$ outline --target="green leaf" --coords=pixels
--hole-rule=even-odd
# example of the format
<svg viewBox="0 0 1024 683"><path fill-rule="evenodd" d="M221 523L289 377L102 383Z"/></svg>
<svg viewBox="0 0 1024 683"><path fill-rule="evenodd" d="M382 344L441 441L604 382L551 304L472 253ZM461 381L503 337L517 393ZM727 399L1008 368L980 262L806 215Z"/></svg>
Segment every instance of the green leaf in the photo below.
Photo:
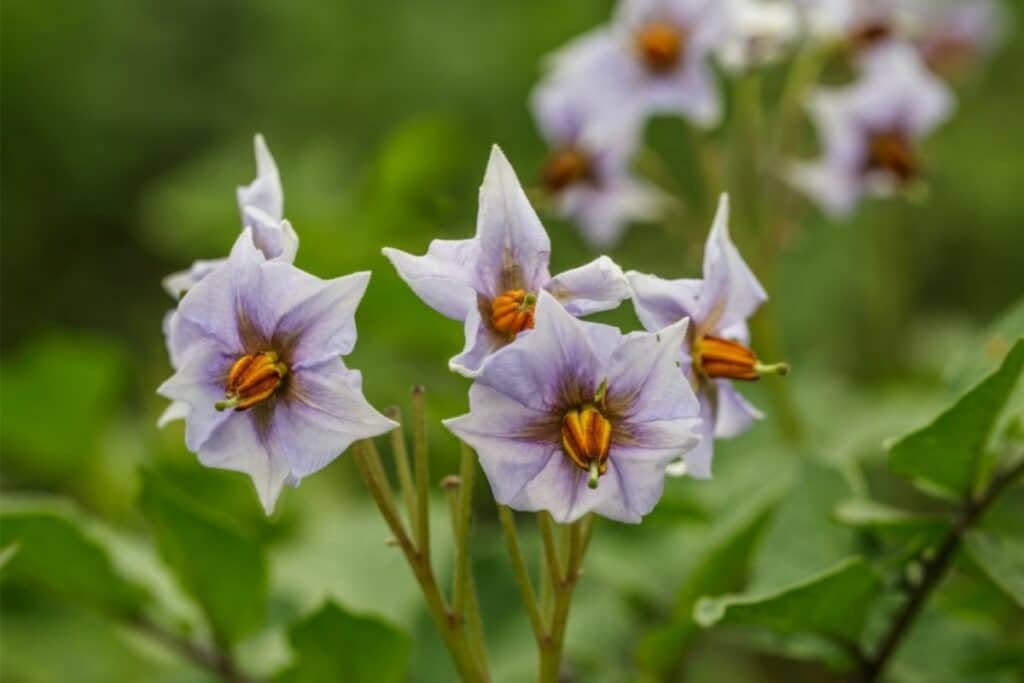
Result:
<svg viewBox="0 0 1024 683"><path fill-rule="evenodd" d="M200 507L181 492L167 484L150 471L143 470L139 505L152 527L161 556L173 571L184 589L198 602L218 639L230 644L260 628L264 623L267 611L267 580L266 561L262 548L228 519Z"/></svg>
<svg viewBox="0 0 1024 683"><path fill-rule="evenodd" d="M693 608L701 596L739 589L746 577L755 543L765 526L768 516L768 507L762 503L723 530L711 541L711 546L678 591L671 621L648 632L639 644L638 657L641 666L658 674L662 678L667 677L681 660L687 646L700 629L693 619Z"/></svg>
<svg viewBox="0 0 1024 683"><path fill-rule="evenodd" d="M334 683L340 681L347 683L399 683L406 679L411 640L404 632L378 618L350 613L333 602L327 602L316 612L290 625L288 636L296 660L288 669L275 676L275 683Z"/></svg>
<svg viewBox="0 0 1024 683"><path fill-rule="evenodd" d="M121 575L113 565L105 548L87 535L69 513L40 504L30 507L20 507L0 512L0 547L5 547L2 574L3 579L28 584L57 596L108 613L125 616L135 615L147 600L145 591Z"/></svg>
<svg viewBox="0 0 1024 683"><path fill-rule="evenodd" d="M903 437L890 447L890 466L895 473L906 476L939 493L960 499L971 495L978 468L984 449L1006 403L1014 390L1024 365L1024 340L1018 340L1004 360L1001 367L966 393L949 409L928 425Z"/></svg>
<svg viewBox="0 0 1024 683"><path fill-rule="evenodd" d="M754 595L737 595L701 599L694 609L694 619L705 628L720 623L740 623L762 625L781 633L806 633L819 634L841 642L855 643L861 634L872 600L880 586L880 579L862 558L850 558L821 574L773 593Z"/></svg>
<svg viewBox="0 0 1024 683"><path fill-rule="evenodd" d="M949 526L948 522L940 517L912 512L884 504L873 500L861 498L852 498L841 501L835 508L835 517L840 521L851 526L886 531L932 534L940 533Z"/></svg>
<svg viewBox="0 0 1024 683"><path fill-rule="evenodd" d="M20 353L2 363L2 382L6 395L18 399L3 401L0 407L0 433L6 468L18 475L36 481L70 481L86 469L112 414L123 377L124 364L120 349L106 340L89 337L49 337L31 341Z"/></svg>
<svg viewBox="0 0 1024 683"><path fill-rule="evenodd" d="M1018 538L1014 538L1006 534L998 534L976 528L967 534L965 540L965 547L972 558L993 583L1024 609L1024 543Z"/></svg>

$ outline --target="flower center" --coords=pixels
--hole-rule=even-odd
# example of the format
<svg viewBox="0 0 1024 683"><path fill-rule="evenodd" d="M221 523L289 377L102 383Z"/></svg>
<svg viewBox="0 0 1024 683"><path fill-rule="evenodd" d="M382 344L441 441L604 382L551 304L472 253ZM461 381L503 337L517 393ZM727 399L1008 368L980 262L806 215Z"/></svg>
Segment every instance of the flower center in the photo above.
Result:
<svg viewBox="0 0 1024 683"><path fill-rule="evenodd" d="M569 410L563 417L561 431L562 446L565 454L575 465L589 473L588 484L590 488L597 488L599 477L607 472L607 462L613 432L611 423L594 403L587 403L580 407Z"/></svg>
<svg viewBox="0 0 1024 683"><path fill-rule="evenodd" d="M751 349L735 341L713 336L702 336L693 345L692 353L694 370L699 374L709 378L721 378L750 381L758 380L763 374L787 374L788 366L782 363L767 365L761 364Z"/></svg>
<svg viewBox="0 0 1024 683"><path fill-rule="evenodd" d="M235 362L229 371L225 387L225 400L216 403L215 408L220 411L232 408L238 411L245 410L269 398L279 387L288 370L287 366L279 360L278 354L272 350L253 354L244 355Z"/></svg>
<svg viewBox="0 0 1024 683"><path fill-rule="evenodd" d="M685 49L685 34L679 27L669 23L660 21L644 24L637 32L635 36L637 48L645 64L652 72L662 73L672 70L679 62Z"/></svg>
<svg viewBox="0 0 1024 683"><path fill-rule="evenodd" d="M918 173L918 166L913 149L906 135L899 131L892 131L873 135L869 143L867 158L865 164L865 171L875 171L880 170L889 172L902 183L906 183L913 179Z"/></svg>
<svg viewBox="0 0 1024 683"><path fill-rule="evenodd" d="M544 187L555 194L572 185L582 181L591 179L592 173L592 166L591 161L587 154L575 147L564 147L554 152L547 161L542 172L542 178Z"/></svg>
<svg viewBox="0 0 1024 683"><path fill-rule="evenodd" d="M891 36L893 32L893 28L889 22L877 18L876 20L865 22L854 28L850 34L850 40L854 47L858 49L866 49L875 45L885 40Z"/></svg>
<svg viewBox="0 0 1024 683"><path fill-rule="evenodd" d="M491 303L491 324L498 332L512 336L527 329L534 329L534 311L536 304L536 296L521 289L507 291L495 298Z"/></svg>

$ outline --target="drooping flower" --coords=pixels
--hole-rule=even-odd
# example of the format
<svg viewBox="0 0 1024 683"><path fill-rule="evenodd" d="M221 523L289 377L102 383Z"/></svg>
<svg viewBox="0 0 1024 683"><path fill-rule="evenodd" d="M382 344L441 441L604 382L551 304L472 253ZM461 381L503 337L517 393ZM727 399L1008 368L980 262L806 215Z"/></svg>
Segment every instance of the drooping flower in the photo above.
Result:
<svg viewBox="0 0 1024 683"><path fill-rule="evenodd" d="M511 166L499 148L495 146L492 151L481 190L476 236L467 240L433 240L425 256L415 256L393 248L382 250L402 278L424 302L447 317L464 322L466 340L465 349L448 363L452 370L469 377L478 373L488 355L514 340L519 334L534 327L534 310L541 290L552 294L574 315L584 315L614 308L629 295L628 283L620 268L605 256L554 277L549 275L550 241L536 213L530 204Z"/></svg>
<svg viewBox="0 0 1024 683"><path fill-rule="evenodd" d="M949 115L954 102L948 87L926 70L915 50L905 45L893 45L877 52L864 62L864 74L851 86L834 89L820 89L812 94L808 108L822 140L823 156L819 161L796 164L787 175L790 183L819 203L824 210L834 217L844 217L850 214L863 195L888 196L913 188L921 178L922 166L916 144Z"/></svg>
<svg viewBox="0 0 1024 683"><path fill-rule="evenodd" d="M277 166L262 136L258 134L254 137L254 149L257 165L257 177L249 185L237 187L236 194L243 227L252 227L254 242L267 259L293 262L298 248L298 237L289 222L283 219L283 191ZM175 273L165 278L163 282L164 288L173 298L178 299L194 285L226 260L222 259L197 260L189 269Z"/></svg>
<svg viewBox="0 0 1024 683"><path fill-rule="evenodd" d="M747 320L767 298L766 293L730 238L728 227L729 206L727 197L723 194L705 248L702 279L665 280L656 276L632 272L628 273L633 292L633 301L638 317L647 330L657 330L686 317L691 321L685 340L680 343L682 371L694 386L700 405L702 442L699 447L685 456L683 462L670 465L669 474L688 474L698 478L710 478L714 438L729 438L747 431L754 421L763 416L733 386L732 381L753 381L765 374L787 372L784 364L764 365L750 348Z"/></svg>
<svg viewBox="0 0 1024 683"><path fill-rule="evenodd" d="M772 62L782 57L798 36L799 24L797 11L793 3L782 0L725 0L728 8L728 30L725 38L718 49L718 56L725 67L734 71L740 71Z"/></svg>
<svg viewBox="0 0 1024 683"><path fill-rule="evenodd" d="M1002 38L1006 22L1005 7L995 0L916 0L914 5L917 12L918 28L914 41L926 62L933 72L948 80L957 81L963 79L981 59L990 54L998 45Z"/></svg>
<svg viewBox="0 0 1024 683"><path fill-rule="evenodd" d="M161 395L185 406L186 444L203 465L247 473L253 479L260 501L269 515L285 482L293 485L330 463L355 440L385 433L397 425L374 410L361 393L361 373L347 368L340 357L351 352L356 340L354 313L369 281L369 272L323 281L285 262L268 260L254 243L252 228L246 228L238 239L228 260L188 290L178 306L177 321L167 340L178 363L175 374L157 389Z"/></svg>
<svg viewBox="0 0 1024 683"><path fill-rule="evenodd" d="M578 38L552 56L549 78L554 82L569 83L583 100L591 118L600 124L632 130L642 126L647 117L656 114L682 115L700 127L710 127L718 122L721 110L720 99L708 61L711 53L723 40L728 20L722 0L622 0L612 22Z"/></svg>
<svg viewBox="0 0 1024 683"><path fill-rule="evenodd" d="M637 136L632 132L589 122L584 97L578 97L572 84L553 82L543 83L535 89L531 102L537 124L551 151L542 173L542 185L553 200L560 216L575 221L589 245L598 248L609 247L617 242L631 220L654 220L659 216L664 200L657 188L634 177L628 168L637 146Z"/></svg>
<svg viewBox="0 0 1024 683"><path fill-rule="evenodd" d="M470 413L444 422L447 427L476 450L496 500L515 509L530 511L548 510L558 522L569 523L592 511L618 521L635 523L652 510L662 494L666 463L687 453L697 444L697 405L693 392L678 368L678 351L686 335L687 321L679 321L656 333L621 334L617 328L575 320L547 292L541 292L536 310L537 330L494 354L470 388Z"/></svg>

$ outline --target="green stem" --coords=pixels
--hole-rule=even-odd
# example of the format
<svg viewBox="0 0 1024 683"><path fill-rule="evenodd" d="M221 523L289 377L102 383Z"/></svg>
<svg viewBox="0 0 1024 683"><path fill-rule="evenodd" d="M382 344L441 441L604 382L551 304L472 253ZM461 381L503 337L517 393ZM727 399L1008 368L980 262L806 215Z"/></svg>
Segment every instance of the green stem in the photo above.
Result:
<svg viewBox="0 0 1024 683"><path fill-rule="evenodd" d="M380 461L372 441L364 440L353 445L353 456L368 489L404 555L420 587L432 617L445 645L462 680L472 683L485 683L490 680L487 672L482 668L467 639L463 621L449 609L436 581L428 556L417 549L403 527L402 520L394 501L387 492L389 486L374 463Z"/></svg>
<svg viewBox="0 0 1024 683"><path fill-rule="evenodd" d="M425 389L421 386L416 386L412 392L413 418L413 430L414 436L413 447L416 476L416 499L417 507L415 532L417 549L430 562L429 497L429 457L424 398Z"/></svg>
<svg viewBox="0 0 1024 683"><path fill-rule="evenodd" d="M401 427L392 430L390 435L392 451L403 499L407 510L408 520L411 528L418 528L417 517L417 503L415 486L410 466L407 445L403 431ZM402 418L400 409L396 406L390 409L388 414L390 418L401 424Z"/></svg>
<svg viewBox="0 0 1024 683"><path fill-rule="evenodd" d="M457 615L466 615L467 601L472 593L472 573L470 569L469 537L470 533L471 509L475 470L475 459L472 451L466 444L461 443L461 457L457 507L453 529L456 547L456 556L453 580L453 609Z"/></svg>
<svg viewBox="0 0 1024 683"><path fill-rule="evenodd" d="M521 594L538 647L541 647L545 636L545 627L539 606L532 585L527 567L522 553L513 512L507 506L499 505L498 508L500 521L503 527L508 552L516 582Z"/></svg>
<svg viewBox="0 0 1024 683"><path fill-rule="evenodd" d="M873 656L863 660L859 679L865 683L874 683L881 680L888 663L919 614L929 596L945 576L967 532L976 524L999 495L1024 473L1024 462L1020 462L995 478L982 496L966 503L958 519L940 544L936 553L924 563L922 579L910 594L906 602L881 640L878 648Z"/></svg>
<svg viewBox="0 0 1024 683"><path fill-rule="evenodd" d="M544 552L546 570L553 590L556 594L562 571L556 544L554 526L554 522L550 514L544 510L537 514L538 527L540 531Z"/></svg>
<svg viewBox="0 0 1024 683"><path fill-rule="evenodd" d="M540 648L540 670L538 679L540 683L558 683L566 632L573 593L580 575L584 554L589 542L589 535L593 525L589 521L582 519L573 523L569 529L569 552L563 574L560 572L554 587L554 605L548 630Z"/></svg>
<svg viewBox="0 0 1024 683"><path fill-rule="evenodd" d="M209 647L194 642L185 636L165 628L143 614L125 617L125 623L139 632L164 645L192 663L226 683L249 683L253 680L239 669L229 651L215 647Z"/></svg>

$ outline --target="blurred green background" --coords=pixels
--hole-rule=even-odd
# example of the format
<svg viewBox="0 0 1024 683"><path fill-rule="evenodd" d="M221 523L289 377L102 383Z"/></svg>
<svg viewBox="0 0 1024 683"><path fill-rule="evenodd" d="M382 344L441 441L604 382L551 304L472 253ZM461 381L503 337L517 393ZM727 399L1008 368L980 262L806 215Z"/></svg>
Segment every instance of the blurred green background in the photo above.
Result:
<svg viewBox="0 0 1024 683"><path fill-rule="evenodd" d="M5 503L67 506L113 549L114 564L145 585L184 628L200 628L197 611L156 558L148 523L139 512L140 466L157 472L198 506L230 519L270 553L267 624L241 642L240 657L255 673L273 671L289 661L283 626L330 596L356 611L386 617L414 633L410 680L453 680L407 568L392 547L347 457L283 496L276 517L264 519L248 479L199 467L184 449L181 423L159 432L154 423L164 404L153 390L170 373L159 324L170 304L159 279L193 261L225 254L239 231L234 188L253 178L252 134L263 132L282 172L287 214L301 237L297 264L323 278L369 268L375 274L358 316L360 339L349 365L364 371L366 392L375 406L406 405L410 385L425 384L432 419L465 411L467 382L446 372L446 360L461 347L462 327L430 311L401 282L379 252L384 244L422 253L431 238L468 236L473 231L477 190L491 143L501 144L527 186L536 179L545 153L525 103L546 53L607 18L613 3L538 0L401 2L228 0L114 1L7 0L2 7L2 486ZM779 581L818 569L867 541L829 519L834 502L863 486L896 500L915 502L914 494L885 480L881 441L920 424L1000 356L987 326L1024 294L1024 194L1019 187L1024 146L1024 42L1011 39L961 95L956 114L925 146L932 192L922 205L870 202L849 225L833 225L809 212L776 268L769 307L781 324L783 357L796 369L789 379L806 435L800 447L782 443L765 386L743 388L770 416L746 436L720 445L714 481L672 480L661 508L641 528L599 524L570 625L570 659L580 681L637 681L654 628L666 621L705 549L789 490L789 506L769 518L751 546L755 581ZM207 680L204 673L70 600L4 582L0 678L10 681ZM938 675L958 670L963 648L1005 660L1021 653L1021 615L967 569L962 591L955 584L903 653L898 669L905 680L991 680ZM746 632L723 630L671 639L675 671L694 681L812 681L831 676L818 663L794 663L795 649ZM475 539L484 612L497 681L531 680L534 664L530 634L507 569L492 504L480 494ZM668 230L636 225L612 255L624 267L675 277L697 274L707 225L697 205ZM648 135L689 199L697 194L691 137L682 121L656 121ZM593 258L570 225L548 218L555 273ZM435 420L432 437L436 478L456 469L457 447ZM732 229L741 247L755 243L740 214ZM637 324L628 306L605 319L632 327ZM439 494L437 534L446 537ZM443 539L436 557L447 564Z"/></svg>

